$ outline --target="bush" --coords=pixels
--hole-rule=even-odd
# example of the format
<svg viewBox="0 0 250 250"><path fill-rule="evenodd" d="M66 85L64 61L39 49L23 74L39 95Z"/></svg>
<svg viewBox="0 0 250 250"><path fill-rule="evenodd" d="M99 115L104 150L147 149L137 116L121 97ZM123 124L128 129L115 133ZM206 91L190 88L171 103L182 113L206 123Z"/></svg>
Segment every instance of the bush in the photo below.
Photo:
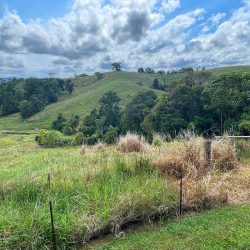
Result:
<svg viewBox="0 0 250 250"><path fill-rule="evenodd" d="M60 132L54 131L40 130L38 135L37 135L35 139L39 145L40 145L47 148L61 147L64 146L69 145L71 141L71 138L67 138L63 136Z"/></svg>
<svg viewBox="0 0 250 250"><path fill-rule="evenodd" d="M145 138L139 135L128 132L125 136L120 136L117 146L117 150L125 153L132 152L144 152L149 151L150 147L148 143L146 142Z"/></svg>
<svg viewBox="0 0 250 250"><path fill-rule="evenodd" d="M74 146L78 146L83 144L84 142L84 137L83 133L77 133L73 138L72 142L71 140L71 145Z"/></svg>
<svg viewBox="0 0 250 250"><path fill-rule="evenodd" d="M101 138L100 134L97 132L96 132L90 136L85 137L84 139L84 143L88 145L93 145L97 143Z"/></svg>
<svg viewBox="0 0 250 250"><path fill-rule="evenodd" d="M73 130L72 127L67 124L66 123L65 127L64 127L62 132L64 133L62 134L68 135L72 135L73 134Z"/></svg>
<svg viewBox="0 0 250 250"><path fill-rule="evenodd" d="M104 138L104 142L108 144L110 144L114 143L118 136L118 129L110 125L110 126L107 132L105 133Z"/></svg>

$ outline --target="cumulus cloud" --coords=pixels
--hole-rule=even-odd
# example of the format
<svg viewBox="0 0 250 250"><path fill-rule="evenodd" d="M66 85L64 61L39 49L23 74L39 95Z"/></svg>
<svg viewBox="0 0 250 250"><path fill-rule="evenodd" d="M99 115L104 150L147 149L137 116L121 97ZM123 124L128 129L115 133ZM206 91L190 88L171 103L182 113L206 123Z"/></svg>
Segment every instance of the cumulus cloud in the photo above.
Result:
<svg viewBox="0 0 250 250"><path fill-rule="evenodd" d="M166 13L172 12L176 9L180 7L180 0L169 0L164 3L162 3L162 11L164 12L168 12Z"/></svg>
<svg viewBox="0 0 250 250"><path fill-rule="evenodd" d="M43 72L54 71L60 74L67 74L81 72L91 72L109 69L111 61L121 61L127 69L136 70L139 66L170 69L174 67L190 66L213 66L231 64L245 64L250 63L250 15L250 0L244 0L243 6L237 10L230 16L220 12L210 16L202 27L202 23L205 13L205 9L197 9L181 14L169 19L167 15L181 6L181 0L128 0L124 1L116 0L107 1L99 0L75 0L70 10L64 16L47 20L33 20L24 22L16 12L7 12L0 20L0 47L1 59L0 70L7 73L6 69L22 67L29 72ZM200 32L193 34L191 29L200 27ZM213 26L213 32L210 31Z"/></svg>

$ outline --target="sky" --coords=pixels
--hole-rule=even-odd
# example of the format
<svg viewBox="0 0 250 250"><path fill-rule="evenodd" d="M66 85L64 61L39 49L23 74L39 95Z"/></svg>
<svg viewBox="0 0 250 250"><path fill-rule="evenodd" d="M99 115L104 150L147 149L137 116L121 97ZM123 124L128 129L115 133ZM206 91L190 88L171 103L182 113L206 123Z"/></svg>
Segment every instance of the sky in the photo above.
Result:
<svg viewBox="0 0 250 250"><path fill-rule="evenodd" d="M123 70L134 71L141 67L151 67L157 70L170 70L185 67L204 67L209 68L233 65L250 65L250 0L128 0L0 0L0 78L9 76L24 77L47 77L49 73L54 73L58 76L71 76L75 74L85 73L90 74L98 71L103 72L111 70L111 62L121 62Z"/></svg>

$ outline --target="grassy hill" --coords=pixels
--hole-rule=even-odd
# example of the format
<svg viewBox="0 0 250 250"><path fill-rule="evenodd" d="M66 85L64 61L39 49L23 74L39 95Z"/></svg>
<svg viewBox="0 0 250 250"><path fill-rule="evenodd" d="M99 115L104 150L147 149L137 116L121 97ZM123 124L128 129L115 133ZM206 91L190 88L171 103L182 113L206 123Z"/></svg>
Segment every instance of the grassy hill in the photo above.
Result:
<svg viewBox="0 0 250 250"><path fill-rule="evenodd" d="M98 101L104 93L110 90L116 91L121 98L121 104L123 108L138 92L142 91L149 90L153 80L156 76L163 84L164 80L166 84L183 79L184 74L177 73L164 76L146 74L131 72L110 72L104 74L104 78L98 81L95 76L86 76L73 78L75 89L71 96L65 96L60 98L58 102L45 107L45 109L25 121L21 119L19 114L16 114L0 118L0 131L11 130L16 131L40 129L41 128L49 128L52 122L60 111L67 117L71 116L71 114L78 114L82 118L98 105ZM239 71L238 72L250 71L250 66L235 66L231 67L226 67L211 69L214 76L227 72ZM161 94L160 90L157 94Z"/></svg>

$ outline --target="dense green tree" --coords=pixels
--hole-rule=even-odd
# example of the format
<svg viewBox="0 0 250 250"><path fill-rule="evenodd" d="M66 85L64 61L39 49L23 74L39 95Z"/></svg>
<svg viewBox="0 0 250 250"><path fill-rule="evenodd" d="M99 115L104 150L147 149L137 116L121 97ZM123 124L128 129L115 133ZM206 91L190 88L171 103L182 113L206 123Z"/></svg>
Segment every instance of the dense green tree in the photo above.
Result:
<svg viewBox="0 0 250 250"><path fill-rule="evenodd" d="M110 65L112 66L112 70L115 71L121 71L121 62L114 62Z"/></svg>
<svg viewBox="0 0 250 250"><path fill-rule="evenodd" d="M151 110L154 106L156 102L157 97L154 91L146 91L144 92L139 92L133 99L126 107L122 118L123 130L124 132L128 131L132 131L142 133L143 131L141 127L141 123L142 123L146 115L148 115Z"/></svg>
<svg viewBox="0 0 250 250"><path fill-rule="evenodd" d="M66 90L70 93L68 94L72 94L74 87L73 82L69 79L67 79L66 82L65 86L65 90Z"/></svg>
<svg viewBox="0 0 250 250"><path fill-rule="evenodd" d="M51 78L41 79L35 78L21 79L17 79L15 78L7 82L2 83L0 88L0 115L6 115L18 112L19 110L21 113L20 107L23 107L22 114L25 113L25 118L28 118L27 115L31 116L35 113L41 111L45 106L49 104L57 101L60 92L64 90L64 81L60 79ZM29 107L29 113L27 111L29 104L30 101L32 108ZM26 100L28 102L22 102ZM25 112L23 111L25 108Z"/></svg>
<svg viewBox="0 0 250 250"><path fill-rule="evenodd" d="M117 127L113 127L111 124L107 131L104 135L103 137L103 141L108 144L110 144L114 143L118 136L118 129Z"/></svg>
<svg viewBox="0 0 250 250"><path fill-rule="evenodd" d="M29 117L34 113L33 110L32 102L28 101L29 100L25 100L21 102L20 105L20 114L23 119L27 119Z"/></svg>
<svg viewBox="0 0 250 250"><path fill-rule="evenodd" d="M56 130L62 131L65 126L67 121L66 118L64 118L63 114L60 112L57 117L56 120L55 119L52 123L52 128Z"/></svg>
<svg viewBox="0 0 250 250"><path fill-rule="evenodd" d="M114 91L108 91L102 96L99 102L100 103L99 114L99 118L102 118L102 124L103 132L105 133L108 129L110 126L110 125L114 127L119 127L120 125L121 111L119 106L120 98Z"/></svg>
<svg viewBox="0 0 250 250"><path fill-rule="evenodd" d="M153 89L160 89L160 83L158 79L156 77L153 81L152 86Z"/></svg>
<svg viewBox="0 0 250 250"><path fill-rule="evenodd" d="M97 130L97 125L98 113L97 109L93 109L90 114L85 116L83 120L83 122L80 128L80 131L86 136L90 136L96 132Z"/></svg>
<svg viewBox="0 0 250 250"><path fill-rule="evenodd" d="M250 94L250 73L245 74L243 73L227 73L220 76L210 83L206 85L205 89L202 96L206 99L208 104L205 106L206 110L212 110L219 118L217 119L220 125L219 127L221 132L230 129L230 125L233 120L236 121L240 120L241 116L246 110L247 106L248 108L250 104L249 92ZM232 121L227 123L227 120Z"/></svg>
<svg viewBox="0 0 250 250"><path fill-rule="evenodd" d="M96 76L97 80L100 80L104 78L104 74L99 72L95 72L95 78Z"/></svg>
<svg viewBox="0 0 250 250"><path fill-rule="evenodd" d="M150 74L154 74L156 72L152 69L153 68L147 67L145 71L146 71L146 73Z"/></svg>
<svg viewBox="0 0 250 250"><path fill-rule="evenodd" d="M78 126L80 121L80 117L77 115L72 115L72 116L69 122L69 126L71 127L73 131L77 131L76 130Z"/></svg>
<svg viewBox="0 0 250 250"><path fill-rule="evenodd" d="M138 72L141 73L145 73L144 69L141 67L139 69L138 67Z"/></svg>

